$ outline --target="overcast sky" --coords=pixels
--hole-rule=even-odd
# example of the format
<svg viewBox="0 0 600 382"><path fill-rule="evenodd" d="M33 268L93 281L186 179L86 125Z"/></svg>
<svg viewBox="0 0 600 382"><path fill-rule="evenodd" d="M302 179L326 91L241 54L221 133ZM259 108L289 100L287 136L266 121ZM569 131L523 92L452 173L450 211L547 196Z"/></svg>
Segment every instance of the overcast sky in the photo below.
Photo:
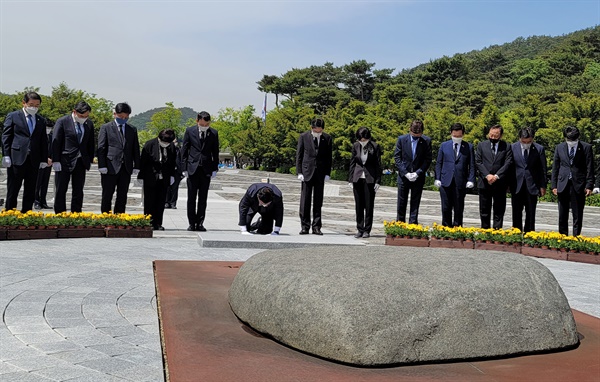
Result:
<svg viewBox="0 0 600 382"><path fill-rule="evenodd" d="M557 36L600 24L600 0L434 1L200 1L110 1L106 0L54 1L0 0L0 91L6 93L20 91L29 86L40 87L42 94L49 94L54 86L64 81L71 88L84 90L117 103L127 101L135 114L172 102L178 107L186 106L216 114L221 108L254 105L259 115L264 96L258 91L256 83L265 74L281 75L291 69L333 62L336 67L361 59L376 63L376 68L410 68L433 59L512 41L516 38L537 35ZM270 95L269 110L275 100Z"/></svg>

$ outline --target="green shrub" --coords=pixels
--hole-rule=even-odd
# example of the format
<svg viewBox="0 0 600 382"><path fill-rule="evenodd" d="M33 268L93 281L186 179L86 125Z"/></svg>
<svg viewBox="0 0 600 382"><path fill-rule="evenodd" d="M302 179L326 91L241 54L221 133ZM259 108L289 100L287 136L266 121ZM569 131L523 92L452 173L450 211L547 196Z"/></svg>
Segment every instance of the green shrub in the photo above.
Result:
<svg viewBox="0 0 600 382"><path fill-rule="evenodd" d="M332 169L330 176L332 180L336 180L347 181L348 179L348 171L346 170L338 170L334 169L333 171Z"/></svg>
<svg viewBox="0 0 600 382"><path fill-rule="evenodd" d="M293 175L297 175L296 167L294 166L295 167L290 167L289 172L289 173Z"/></svg>

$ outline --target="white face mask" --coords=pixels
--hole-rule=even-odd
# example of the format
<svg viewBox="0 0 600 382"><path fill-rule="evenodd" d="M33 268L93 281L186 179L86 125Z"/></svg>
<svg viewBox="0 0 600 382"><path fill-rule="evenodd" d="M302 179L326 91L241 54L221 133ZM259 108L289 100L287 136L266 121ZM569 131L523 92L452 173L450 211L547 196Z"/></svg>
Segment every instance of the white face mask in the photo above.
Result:
<svg viewBox="0 0 600 382"><path fill-rule="evenodd" d="M88 118L85 118L79 117L76 115L74 115L74 117L75 121L81 124L85 123L86 122Z"/></svg>
<svg viewBox="0 0 600 382"><path fill-rule="evenodd" d="M31 115L35 115L38 111L40 109L36 107L26 106L25 109L26 112Z"/></svg>
<svg viewBox="0 0 600 382"><path fill-rule="evenodd" d="M452 137L452 140L454 144L461 144L462 140L462 137Z"/></svg>
<svg viewBox="0 0 600 382"><path fill-rule="evenodd" d="M574 141L569 141L567 140L566 142L569 148L569 149L573 147L576 147L578 143L578 140Z"/></svg>
<svg viewBox="0 0 600 382"><path fill-rule="evenodd" d="M360 143L362 147L363 147L367 146L365 145L370 141L368 140L364 141L359 141L359 143Z"/></svg>
<svg viewBox="0 0 600 382"><path fill-rule="evenodd" d="M52 130L52 128L46 128L47 135L48 134L50 134Z"/></svg>
<svg viewBox="0 0 600 382"><path fill-rule="evenodd" d="M320 138L322 134L323 133L317 133L313 131L311 131L312 136L315 138Z"/></svg>
<svg viewBox="0 0 600 382"><path fill-rule="evenodd" d="M208 130L209 126L202 126L198 125L200 131L202 132L206 132Z"/></svg>
<svg viewBox="0 0 600 382"><path fill-rule="evenodd" d="M521 143L521 148L524 150L529 150L531 147L531 143L527 144Z"/></svg>
<svg viewBox="0 0 600 382"><path fill-rule="evenodd" d="M164 142L159 139L159 143L161 147L165 148L169 146L171 144L167 142Z"/></svg>

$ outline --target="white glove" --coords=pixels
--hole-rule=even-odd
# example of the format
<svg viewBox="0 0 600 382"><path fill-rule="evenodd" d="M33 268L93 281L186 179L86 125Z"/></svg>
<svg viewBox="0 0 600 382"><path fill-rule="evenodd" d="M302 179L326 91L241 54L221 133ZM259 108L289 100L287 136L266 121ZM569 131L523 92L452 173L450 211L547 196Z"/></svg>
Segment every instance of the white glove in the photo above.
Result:
<svg viewBox="0 0 600 382"><path fill-rule="evenodd" d="M325 179L326 182L330 180L330 176L328 174L327 176L326 174Z"/></svg>
<svg viewBox="0 0 600 382"><path fill-rule="evenodd" d="M188 176L188 171L183 171L182 174L186 179Z"/></svg>
<svg viewBox="0 0 600 382"><path fill-rule="evenodd" d="M11 159L9 156L4 156L2 160L2 166L6 168L11 167L12 164Z"/></svg>
<svg viewBox="0 0 600 382"><path fill-rule="evenodd" d="M349 188L353 188L353 183L351 182L349 182L348 185Z"/></svg>
<svg viewBox="0 0 600 382"><path fill-rule="evenodd" d="M380 184L375 183L374 186L374 192L377 192L380 187Z"/></svg>
<svg viewBox="0 0 600 382"><path fill-rule="evenodd" d="M407 172L406 177L409 181L413 182L417 180L418 176L417 174L413 172L414 173L408 173Z"/></svg>
<svg viewBox="0 0 600 382"><path fill-rule="evenodd" d="M598 188L594 188L593 190L593 194L597 194L600 193L600 188L596 187Z"/></svg>
<svg viewBox="0 0 600 382"><path fill-rule="evenodd" d="M469 181L466 184L466 188L470 189L473 188L474 188L474 183Z"/></svg>
<svg viewBox="0 0 600 382"><path fill-rule="evenodd" d="M43 169L47 167L48 167L48 163L46 162L40 162L39 169Z"/></svg>
<svg viewBox="0 0 600 382"><path fill-rule="evenodd" d="M435 180L434 182L434 186L439 187L437 188L441 187L442 184L440 180Z"/></svg>
<svg viewBox="0 0 600 382"><path fill-rule="evenodd" d="M217 171L213 171L211 176L211 180L212 179L216 178L217 174Z"/></svg>
<svg viewBox="0 0 600 382"><path fill-rule="evenodd" d="M98 168L98 170L100 173L101 174L106 174L108 173L108 169L106 168Z"/></svg>
<svg viewBox="0 0 600 382"><path fill-rule="evenodd" d="M132 174L132 176L136 177L139 173L141 171L138 169L133 169Z"/></svg>
<svg viewBox="0 0 600 382"><path fill-rule="evenodd" d="M175 179L172 175L170 178L170 182L169 185L173 185L175 181Z"/></svg>
<svg viewBox="0 0 600 382"><path fill-rule="evenodd" d="M60 172L62 170L61 163L59 162L54 162L52 165L53 168L55 172Z"/></svg>
<svg viewBox="0 0 600 382"><path fill-rule="evenodd" d="M298 174L298 178L300 181L304 181L304 177L303 174Z"/></svg>

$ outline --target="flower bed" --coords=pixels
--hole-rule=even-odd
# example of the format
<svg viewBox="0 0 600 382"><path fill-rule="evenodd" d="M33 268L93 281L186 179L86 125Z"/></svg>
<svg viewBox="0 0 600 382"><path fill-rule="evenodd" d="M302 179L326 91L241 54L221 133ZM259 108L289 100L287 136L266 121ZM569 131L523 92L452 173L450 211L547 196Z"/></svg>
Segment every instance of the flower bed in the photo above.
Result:
<svg viewBox="0 0 600 382"><path fill-rule="evenodd" d="M75 213L64 212L59 214L30 211L24 214L14 209L0 211L0 240L39 239L58 238L107 237L153 237L149 215L137 214L120 214L106 213L96 214L87 212Z"/></svg>
<svg viewBox="0 0 600 382"><path fill-rule="evenodd" d="M387 236L386 245L412 245L415 241L409 241L410 238L428 239L429 247L456 248L468 248L492 250L520 253L525 255L600 264L600 237L568 236L553 232L529 232L523 235L520 230L513 228L506 230L485 229L472 227L446 227L435 223L431 227L394 221L390 222L384 221L384 228Z"/></svg>

